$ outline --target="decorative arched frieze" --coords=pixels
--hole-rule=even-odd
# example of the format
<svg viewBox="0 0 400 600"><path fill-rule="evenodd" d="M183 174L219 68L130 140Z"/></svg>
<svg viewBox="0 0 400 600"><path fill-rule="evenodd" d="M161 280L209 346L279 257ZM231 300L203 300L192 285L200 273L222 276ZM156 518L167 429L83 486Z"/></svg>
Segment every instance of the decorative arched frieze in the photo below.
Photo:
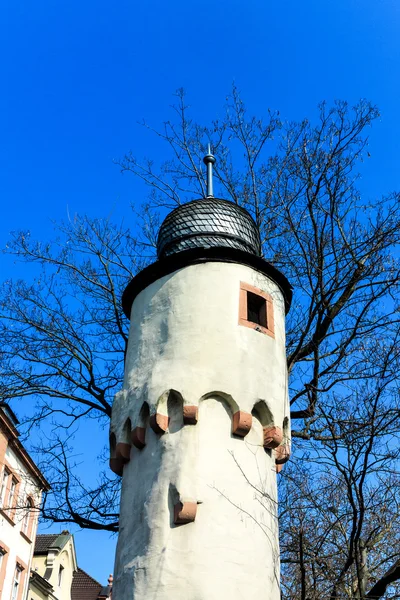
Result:
<svg viewBox="0 0 400 600"><path fill-rule="evenodd" d="M239 410L239 406L232 396L229 394L218 390L214 390L209 392L205 394L200 398L200 402L201 402L210 398L214 398L218 400L220 399L224 401L229 407L232 415Z"/></svg>
<svg viewBox="0 0 400 600"><path fill-rule="evenodd" d="M177 431L184 425L184 400L180 392L173 389L169 389L162 394L158 400L156 406L156 412L150 416L150 425L154 432L158 434L163 434L169 429L171 434Z"/></svg>
<svg viewBox="0 0 400 600"><path fill-rule="evenodd" d="M207 400L209 398L214 398L223 401L229 408L231 413L232 429L232 434L241 437L245 437L251 428L252 420L252 414L239 410L239 406L231 395L220 391L213 391L204 395L200 400L200 402Z"/></svg>
<svg viewBox="0 0 400 600"><path fill-rule="evenodd" d="M116 438L115 433L111 432L109 437L110 453L110 457L109 464L110 468L114 473L118 475L122 475L123 466L120 462L116 457Z"/></svg>
<svg viewBox="0 0 400 600"><path fill-rule="evenodd" d="M131 442L131 432L132 428L131 419L128 417L125 421L122 431L121 439L116 441L125 444L129 446L130 446Z"/></svg>
<svg viewBox="0 0 400 600"><path fill-rule="evenodd" d="M132 445L133 445L140 450L144 448L146 444L146 428L137 426L132 431L131 435L131 439Z"/></svg>
<svg viewBox="0 0 400 600"><path fill-rule="evenodd" d="M181 393L173 389L169 391L167 402L168 428L170 433L175 433L181 429L184 425L183 412L184 400Z"/></svg>
<svg viewBox="0 0 400 600"><path fill-rule="evenodd" d="M131 448L130 444L122 442L116 443L116 438L115 434L111 431L110 438L110 462L109 462L111 470L117 475L122 476L123 470L124 465L130 460L130 452Z"/></svg>
<svg viewBox="0 0 400 600"><path fill-rule="evenodd" d="M150 411L148 403L144 402L140 410L139 414L138 425L132 430L131 435L131 441L134 446L139 449L143 449L146 444L146 430L148 426L150 419Z"/></svg>
<svg viewBox="0 0 400 600"><path fill-rule="evenodd" d="M282 443L283 437L283 433L280 427L275 426L273 416L268 404L265 400L260 400L254 405L252 413L256 413L263 427L263 446L267 449L273 449L278 447Z"/></svg>
<svg viewBox="0 0 400 600"><path fill-rule="evenodd" d="M163 434L167 431L169 423L168 410L168 398L170 394L171 390L166 390L160 397L157 402L156 408L156 412L151 415L149 420L150 426L156 434Z"/></svg>
<svg viewBox="0 0 400 600"><path fill-rule="evenodd" d="M274 420L270 409L267 402L261 399L254 404L252 411L252 413L256 413L263 427L269 427L274 425Z"/></svg>
<svg viewBox="0 0 400 600"><path fill-rule="evenodd" d="M169 419L168 416L161 414L157 412L150 416L150 425L153 430L156 434L163 434L167 431L169 423Z"/></svg>
<svg viewBox="0 0 400 600"><path fill-rule="evenodd" d="M121 442L116 444L116 458L118 458L123 461L125 465L130 460L131 444Z"/></svg>

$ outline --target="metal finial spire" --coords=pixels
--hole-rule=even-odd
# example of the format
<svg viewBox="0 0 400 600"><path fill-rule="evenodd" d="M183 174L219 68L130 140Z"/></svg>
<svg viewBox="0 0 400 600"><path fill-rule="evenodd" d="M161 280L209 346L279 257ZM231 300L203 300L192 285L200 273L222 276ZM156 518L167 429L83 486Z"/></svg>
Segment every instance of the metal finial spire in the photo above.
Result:
<svg viewBox="0 0 400 600"><path fill-rule="evenodd" d="M206 197L214 197L213 190L213 165L216 161L216 158L211 153L211 148L209 143L208 146L208 155L204 156L203 161L207 167L207 186Z"/></svg>

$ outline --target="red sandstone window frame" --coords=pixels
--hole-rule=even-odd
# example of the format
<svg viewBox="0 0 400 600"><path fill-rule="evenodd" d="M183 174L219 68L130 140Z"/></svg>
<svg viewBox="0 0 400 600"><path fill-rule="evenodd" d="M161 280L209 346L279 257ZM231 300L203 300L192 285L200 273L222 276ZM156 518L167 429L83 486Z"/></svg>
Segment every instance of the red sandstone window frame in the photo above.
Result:
<svg viewBox="0 0 400 600"><path fill-rule="evenodd" d="M31 544L32 538L32 533L34 524L35 514L35 504L33 499L31 496L27 496L26 500L26 504L25 513L22 520L20 533L23 538Z"/></svg>
<svg viewBox="0 0 400 600"><path fill-rule="evenodd" d="M271 295L258 288L244 282L240 282L239 303L239 324L269 336L275 339L273 301ZM265 306L267 327L265 327L248 319L248 293L254 294L265 301Z"/></svg>
<svg viewBox="0 0 400 600"><path fill-rule="evenodd" d="M17 556L13 578L13 585L12 589L11 598L13 599L14 588L15 582L15 577L18 570L19 573L19 583L17 591L16 600L22 600L25 591L26 579L28 572L28 568L26 564Z"/></svg>
<svg viewBox="0 0 400 600"><path fill-rule="evenodd" d="M11 472L7 466L5 465L3 468L1 475L1 479L0 500L0 508L3 508L6 503L6 498L8 497L8 493L9 479Z"/></svg>
<svg viewBox="0 0 400 600"><path fill-rule="evenodd" d="M10 550L9 547L0 540L0 550L2 555L2 559L0 569L0 597L2 597L7 568L7 563L9 555Z"/></svg>
<svg viewBox="0 0 400 600"><path fill-rule="evenodd" d="M4 466L1 476L1 488L2 498L0 498L0 513L13 525L15 525L15 516L18 502L21 480L19 476L13 470L10 464L5 459Z"/></svg>
<svg viewBox="0 0 400 600"><path fill-rule="evenodd" d="M13 519L15 512L15 508L17 504L18 500L18 494L19 482L16 478L12 472L11 475L8 493L8 501L10 514Z"/></svg>
<svg viewBox="0 0 400 600"><path fill-rule="evenodd" d="M17 563L15 566L12 582L11 599L12 600L19 600L19 599L21 595L20 591L21 593L22 584L21 586L23 575L23 568Z"/></svg>

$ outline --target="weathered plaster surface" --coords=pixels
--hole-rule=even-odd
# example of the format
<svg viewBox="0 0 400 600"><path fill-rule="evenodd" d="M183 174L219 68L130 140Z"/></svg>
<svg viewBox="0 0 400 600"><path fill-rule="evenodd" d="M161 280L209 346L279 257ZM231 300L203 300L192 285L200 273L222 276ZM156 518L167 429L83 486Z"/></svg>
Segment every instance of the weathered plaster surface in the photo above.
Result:
<svg viewBox="0 0 400 600"><path fill-rule="evenodd" d="M176 600L233 600L244 598L251 600L279 600L279 559L276 512L276 477L273 457L262 447L262 425L255 417L250 433L243 439L234 437L229 430L230 410L221 398L213 397L201 402L197 426L183 426L179 408L171 410L170 431L161 437L149 430L148 442L142 451L133 447L131 459L124 469L120 519L121 525L118 543L113 596L118 600ZM184 525L174 525L174 506L178 500L198 503L195 521Z"/></svg>
<svg viewBox="0 0 400 600"><path fill-rule="evenodd" d="M212 262L187 267L160 279L141 292L133 303L123 391L117 394L114 404L112 428L118 440L122 442L124 425L129 417L133 428L137 424L142 403L147 401L152 415L156 410L158 401L166 390L175 389L182 395L185 404L195 405L208 394L218 391L230 397L235 409L250 413L257 402L264 401L273 417L273 424L282 428L283 419L289 415L287 400L287 381L285 347L285 317L283 298L278 286L264 275L244 265ZM259 288L271 296L274 303L275 339L238 324L240 287L242 281Z"/></svg>
<svg viewBox="0 0 400 600"><path fill-rule="evenodd" d="M113 593L114 600L279 600L279 557L276 494L275 450L264 450L264 428L275 426L288 432L287 387L283 299L278 287L264 275L242 265L222 263L206 263L185 268L159 280L140 293L133 304L124 388L115 398L111 427L118 443L130 443L132 428L145 428L145 445L131 447L130 460L123 467L120 524ZM275 339L238 324L240 284L242 280L270 294L274 301ZM197 503L194 522L174 524L174 508L178 502L191 507ZM233 413L253 413L250 432L247 426L241 429L242 438L232 434ZM149 426L149 415L157 413L168 418L165 433ZM184 423L183 404L192 408L198 405L198 417ZM144 401L150 409L143 411Z"/></svg>

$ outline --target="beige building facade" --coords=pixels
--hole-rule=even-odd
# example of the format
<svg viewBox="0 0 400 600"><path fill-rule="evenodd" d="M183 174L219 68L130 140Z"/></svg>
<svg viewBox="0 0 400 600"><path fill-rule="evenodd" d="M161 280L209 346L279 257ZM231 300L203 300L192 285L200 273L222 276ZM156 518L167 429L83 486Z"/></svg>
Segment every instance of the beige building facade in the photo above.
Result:
<svg viewBox="0 0 400 600"><path fill-rule="evenodd" d="M66 531L57 534L37 534L33 558L28 600L105 600L111 598L112 576L109 577L109 586L104 586L78 567L73 535Z"/></svg>
<svg viewBox="0 0 400 600"><path fill-rule="evenodd" d="M18 421L14 413L6 403L2 402L0 406L0 463L1 467L0 482L0 600L25 600L29 583L29 577L32 560L38 520L38 511L41 501L42 492L49 489L49 485L19 440L19 434L17 429Z"/></svg>
<svg viewBox="0 0 400 600"><path fill-rule="evenodd" d="M60 535L46 534L37 536L32 564L32 573L29 597L29 600L71 600L71 590L74 573L78 570L75 548L73 537L68 531L64 531Z"/></svg>

